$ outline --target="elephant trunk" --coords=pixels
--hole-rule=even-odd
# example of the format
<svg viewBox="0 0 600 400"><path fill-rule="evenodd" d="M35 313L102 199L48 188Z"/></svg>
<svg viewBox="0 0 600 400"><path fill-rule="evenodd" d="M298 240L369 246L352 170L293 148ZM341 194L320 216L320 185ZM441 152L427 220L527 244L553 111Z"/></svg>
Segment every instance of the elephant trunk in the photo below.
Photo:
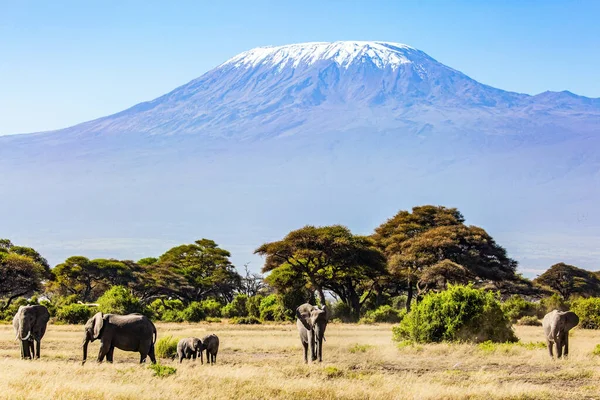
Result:
<svg viewBox="0 0 600 400"><path fill-rule="evenodd" d="M557 341L560 333L559 321L557 319L551 322L550 328L549 339L555 342Z"/></svg>
<svg viewBox="0 0 600 400"><path fill-rule="evenodd" d="M82 365L85 364L87 358L87 354L89 339L88 341L87 336L84 340L82 347L83 347L83 354Z"/></svg>

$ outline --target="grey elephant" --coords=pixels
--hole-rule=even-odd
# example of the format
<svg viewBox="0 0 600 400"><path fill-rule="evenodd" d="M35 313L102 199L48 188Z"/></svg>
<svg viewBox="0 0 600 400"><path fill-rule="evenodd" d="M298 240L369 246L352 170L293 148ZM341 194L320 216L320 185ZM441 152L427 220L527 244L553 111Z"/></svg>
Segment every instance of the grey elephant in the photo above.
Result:
<svg viewBox="0 0 600 400"><path fill-rule="evenodd" d="M322 363L322 345L328 320L326 307L324 305L322 308L306 303L299 306L296 310L297 322L297 326L301 341L304 348L304 361L308 364L308 351L310 348L311 361L317 360Z"/></svg>
<svg viewBox="0 0 600 400"><path fill-rule="evenodd" d="M25 359L40 358L41 341L45 333L50 316L47 308L41 305L33 305L29 306L20 306L13 319L13 327L15 331L16 339L20 341L21 353L21 358Z"/></svg>
<svg viewBox="0 0 600 400"><path fill-rule="evenodd" d="M544 316L542 323L550 357L553 357L553 345L556 344L557 357L560 358L568 355L569 347L569 331L579 323L579 317L573 312L569 311L563 312L564 311L553 310Z"/></svg>
<svg viewBox="0 0 600 400"><path fill-rule="evenodd" d="M207 363L212 365L216 363L216 359L219 347L219 338L215 334L211 334L202 338L202 344L206 352Z"/></svg>
<svg viewBox="0 0 600 400"><path fill-rule="evenodd" d="M82 364L86 362L88 343L100 339L101 344L97 361L102 362L105 356L108 362L112 363L113 359L114 347L125 351L140 352L140 363L144 363L148 355L154 365L156 363L154 346L157 338L157 332L155 326L147 317L137 313L125 315L109 314L105 314L98 312L91 318L87 322L85 326L85 334L83 344L83 359Z"/></svg>
<svg viewBox="0 0 600 400"><path fill-rule="evenodd" d="M204 348L203 343L199 338L191 337L182 339L178 342L177 349L177 353L180 364L184 358L187 358L188 360L193 357L194 361L198 355L202 364L203 364L203 352Z"/></svg>

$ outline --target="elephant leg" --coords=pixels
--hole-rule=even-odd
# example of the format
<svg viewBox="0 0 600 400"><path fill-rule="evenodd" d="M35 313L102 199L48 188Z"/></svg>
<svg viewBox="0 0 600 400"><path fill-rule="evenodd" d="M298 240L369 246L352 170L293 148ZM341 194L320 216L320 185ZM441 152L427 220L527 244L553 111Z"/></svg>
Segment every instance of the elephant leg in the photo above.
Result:
<svg viewBox="0 0 600 400"><path fill-rule="evenodd" d="M114 346L111 346L108 351L106 355L107 362L112 363L113 363Z"/></svg>
<svg viewBox="0 0 600 400"><path fill-rule="evenodd" d="M566 357L568 356L569 348L569 341L568 332L565 333L564 342L564 357Z"/></svg>
<svg viewBox="0 0 600 400"><path fill-rule="evenodd" d="M203 364L203 351L200 351L199 354L200 359L202 366Z"/></svg>
<svg viewBox="0 0 600 400"><path fill-rule="evenodd" d="M217 353L213 354L213 363L216 364L217 354L215 354Z"/></svg>
<svg viewBox="0 0 600 400"><path fill-rule="evenodd" d="M40 358L41 340L36 340L36 347L35 356L38 360Z"/></svg>
<svg viewBox="0 0 600 400"><path fill-rule="evenodd" d="M314 333L311 331L309 331L308 334L309 347L311 356L311 361L315 361L316 359L316 353L315 348L316 346Z"/></svg>
<svg viewBox="0 0 600 400"><path fill-rule="evenodd" d="M318 361L321 362L322 362L322 346L323 338L321 337L319 337L318 342Z"/></svg>
<svg viewBox="0 0 600 400"><path fill-rule="evenodd" d="M35 352L34 345L33 341L29 340L27 342L26 340L27 354L28 358L30 359L34 359L35 357Z"/></svg>
<svg viewBox="0 0 600 400"><path fill-rule="evenodd" d="M155 350L154 345L155 344L151 344L148 354L148 355L150 359L152 364L156 364Z"/></svg>
<svg viewBox="0 0 600 400"><path fill-rule="evenodd" d="M302 343L304 350L304 360L305 364L308 363L308 343L307 343L303 341Z"/></svg>
<svg viewBox="0 0 600 400"><path fill-rule="evenodd" d="M110 341L105 341L107 342L101 342L101 346L100 347L97 361L100 363L103 362L104 359L107 353L109 352L111 345Z"/></svg>
<svg viewBox="0 0 600 400"><path fill-rule="evenodd" d="M556 350L557 354L557 358L560 359L562 356L563 347L563 343L560 337L556 340L556 345L557 349Z"/></svg>
<svg viewBox="0 0 600 400"><path fill-rule="evenodd" d="M24 341L22 340L20 341L21 345L21 351L22 359L30 359L30 352L29 345L28 341Z"/></svg>
<svg viewBox="0 0 600 400"><path fill-rule="evenodd" d="M196 351L192 352L192 357L194 361L196 360L197 356L196 352L194 352Z"/></svg>
<svg viewBox="0 0 600 400"><path fill-rule="evenodd" d="M548 339L547 341L547 346L549 353L550 357L553 358L553 342L549 341Z"/></svg>

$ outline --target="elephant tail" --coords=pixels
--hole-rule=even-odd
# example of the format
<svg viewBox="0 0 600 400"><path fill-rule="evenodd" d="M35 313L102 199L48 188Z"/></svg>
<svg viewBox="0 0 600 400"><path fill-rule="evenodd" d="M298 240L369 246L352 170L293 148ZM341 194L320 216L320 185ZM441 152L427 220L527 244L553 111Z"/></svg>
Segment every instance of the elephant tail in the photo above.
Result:
<svg viewBox="0 0 600 400"><path fill-rule="evenodd" d="M155 344L157 339L157 331L155 327L154 326L153 333L153 340L152 344Z"/></svg>

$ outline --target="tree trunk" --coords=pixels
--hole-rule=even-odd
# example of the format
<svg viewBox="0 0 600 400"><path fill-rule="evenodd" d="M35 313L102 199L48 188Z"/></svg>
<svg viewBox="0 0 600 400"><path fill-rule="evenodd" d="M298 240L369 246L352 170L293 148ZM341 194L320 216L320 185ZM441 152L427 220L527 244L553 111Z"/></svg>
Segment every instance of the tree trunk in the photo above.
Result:
<svg viewBox="0 0 600 400"><path fill-rule="evenodd" d="M411 308L411 304L413 296L413 289L412 284L409 280L407 294L406 307L406 311L409 312L410 312Z"/></svg>

